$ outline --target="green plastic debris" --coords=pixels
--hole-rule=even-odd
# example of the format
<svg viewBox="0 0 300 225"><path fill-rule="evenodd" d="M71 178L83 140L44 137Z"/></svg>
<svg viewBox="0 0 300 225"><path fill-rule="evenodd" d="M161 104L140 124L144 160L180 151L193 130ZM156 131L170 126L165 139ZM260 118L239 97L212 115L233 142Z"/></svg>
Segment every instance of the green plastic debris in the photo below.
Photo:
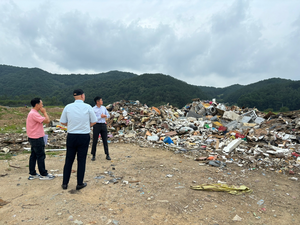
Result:
<svg viewBox="0 0 300 225"><path fill-rule="evenodd" d="M226 184L202 184L204 185L190 186L191 189L195 190L210 191L227 192L234 195L239 195L245 193L252 193L252 190L245 186L246 185L237 186L231 185L233 186L229 186Z"/></svg>

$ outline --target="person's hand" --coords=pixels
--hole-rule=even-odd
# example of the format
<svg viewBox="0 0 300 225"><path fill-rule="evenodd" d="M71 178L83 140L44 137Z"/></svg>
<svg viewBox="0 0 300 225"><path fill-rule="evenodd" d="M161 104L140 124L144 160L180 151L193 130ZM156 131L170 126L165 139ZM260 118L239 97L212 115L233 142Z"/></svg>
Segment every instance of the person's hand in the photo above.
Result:
<svg viewBox="0 0 300 225"><path fill-rule="evenodd" d="M42 107L43 108L40 108L41 113L44 113L42 114L46 113L46 109Z"/></svg>
<svg viewBox="0 0 300 225"><path fill-rule="evenodd" d="M103 118L108 117L104 114L101 114L101 118Z"/></svg>

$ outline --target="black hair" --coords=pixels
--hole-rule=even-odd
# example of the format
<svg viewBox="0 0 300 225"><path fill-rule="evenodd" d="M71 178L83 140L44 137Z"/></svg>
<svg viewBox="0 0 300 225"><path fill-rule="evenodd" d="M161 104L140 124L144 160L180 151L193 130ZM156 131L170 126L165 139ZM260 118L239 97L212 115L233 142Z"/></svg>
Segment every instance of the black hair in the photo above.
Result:
<svg viewBox="0 0 300 225"><path fill-rule="evenodd" d="M94 101L96 104L98 100L102 99L102 97L98 96L97 95L94 99Z"/></svg>
<svg viewBox="0 0 300 225"><path fill-rule="evenodd" d="M31 100L31 103L32 107L35 107L35 105L40 103L41 99L42 98L35 98Z"/></svg>

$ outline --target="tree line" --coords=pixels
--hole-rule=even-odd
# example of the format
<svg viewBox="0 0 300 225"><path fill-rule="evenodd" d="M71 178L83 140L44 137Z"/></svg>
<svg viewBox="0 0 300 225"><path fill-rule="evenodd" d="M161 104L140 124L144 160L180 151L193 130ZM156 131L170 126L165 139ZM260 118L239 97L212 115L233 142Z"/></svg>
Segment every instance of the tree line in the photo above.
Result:
<svg viewBox="0 0 300 225"><path fill-rule="evenodd" d="M290 110L296 110L300 109L300 81L295 81L278 78L273 78L246 85L235 84L224 88L220 88L190 85L183 81L176 79L171 76L162 74L146 74L138 75L130 72L112 71L96 74L72 74L66 75L49 73L38 68L24 68L5 65L0 65L0 105L13 106L20 106L29 105L32 98L37 97L41 97L46 105L63 106L74 101L72 94L73 90L77 88L83 89L86 94L86 102L92 105L94 104L93 99L96 96L102 96L105 105L121 100L137 100L150 106L160 106L168 103L176 107L180 108L191 102L195 97L203 100L216 98L217 102L223 103L229 105L235 105L247 107L255 107L262 111L268 109L278 111L282 108Z"/></svg>

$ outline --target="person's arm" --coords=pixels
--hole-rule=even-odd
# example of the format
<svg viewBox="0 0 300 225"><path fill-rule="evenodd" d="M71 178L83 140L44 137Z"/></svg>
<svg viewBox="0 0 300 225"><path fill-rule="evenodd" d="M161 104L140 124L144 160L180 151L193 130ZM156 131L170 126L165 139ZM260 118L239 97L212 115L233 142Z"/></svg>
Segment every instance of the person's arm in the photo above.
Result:
<svg viewBox="0 0 300 225"><path fill-rule="evenodd" d="M101 118L110 118L110 114L108 112L106 108L105 109L105 110L103 114L101 114Z"/></svg>
<svg viewBox="0 0 300 225"><path fill-rule="evenodd" d="M107 117L108 120L110 117L110 115L107 109L105 110Z"/></svg>
<svg viewBox="0 0 300 225"><path fill-rule="evenodd" d="M64 108L64 109L61 116L60 121L61 124L65 126L67 126L68 120L67 119L66 112L66 108ZM62 122L63 121L65 122Z"/></svg>
<svg viewBox="0 0 300 225"><path fill-rule="evenodd" d="M43 115L44 115L45 119L45 120L42 122L47 124L50 123L50 121L49 116L48 116L45 108L41 108L40 110Z"/></svg>
<svg viewBox="0 0 300 225"><path fill-rule="evenodd" d="M92 107L89 109L90 121L90 127L94 126L98 120L98 118L97 118L94 110Z"/></svg>

